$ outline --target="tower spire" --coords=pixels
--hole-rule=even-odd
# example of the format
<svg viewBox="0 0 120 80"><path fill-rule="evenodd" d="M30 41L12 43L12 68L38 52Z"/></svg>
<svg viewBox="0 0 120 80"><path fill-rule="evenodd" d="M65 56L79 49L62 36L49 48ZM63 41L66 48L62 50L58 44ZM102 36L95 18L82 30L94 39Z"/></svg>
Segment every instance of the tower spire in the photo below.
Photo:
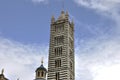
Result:
<svg viewBox="0 0 120 80"><path fill-rule="evenodd" d="M1 74L5 73L4 72L4 69L2 69Z"/></svg>
<svg viewBox="0 0 120 80"><path fill-rule="evenodd" d="M43 56L41 60L41 65L43 65Z"/></svg>
<svg viewBox="0 0 120 80"><path fill-rule="evenodd" d="M55 22L55 18L53 14L51 20L51 23L54 23Z"/></svg>

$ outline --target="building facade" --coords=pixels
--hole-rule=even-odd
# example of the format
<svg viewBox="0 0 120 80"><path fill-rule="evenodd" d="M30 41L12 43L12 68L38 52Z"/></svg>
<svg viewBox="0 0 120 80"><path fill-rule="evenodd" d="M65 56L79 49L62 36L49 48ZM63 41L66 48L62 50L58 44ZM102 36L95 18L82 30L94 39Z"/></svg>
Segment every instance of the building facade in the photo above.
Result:
<svg viewBox="0 0 120 80"><path fill-rule="evenodd" d="M48 75L47 80L75 80L75 72L74 68L75 70L74 64L75 66L74 57L74 24L72 20L70 23L69 16L68 12L61 11L61 13L59 17L57 18L59 19L55 19L53 15L51 19L50 38L49 52L48 69Z"/></svg>

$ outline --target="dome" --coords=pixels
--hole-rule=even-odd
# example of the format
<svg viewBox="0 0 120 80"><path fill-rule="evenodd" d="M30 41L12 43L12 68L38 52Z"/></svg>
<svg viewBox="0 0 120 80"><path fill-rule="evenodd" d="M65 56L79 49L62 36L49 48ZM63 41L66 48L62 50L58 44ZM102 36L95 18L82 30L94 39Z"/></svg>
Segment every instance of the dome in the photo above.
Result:
<svg viewBox="0 0 120 80"><path fill-rule="evenodd" d="M41 66L36 69L36 71L40 71L41 70L47 72L47 70L43 65L42 63Z"/></svg>
<svg viewBox="0 0 120 80"><path fill-rule="evenodd" d="M41 66L37 68L35 72L36 72L36 76L35 80L46 80L47 69L43 66L43 59L41 62Z"/></svg>

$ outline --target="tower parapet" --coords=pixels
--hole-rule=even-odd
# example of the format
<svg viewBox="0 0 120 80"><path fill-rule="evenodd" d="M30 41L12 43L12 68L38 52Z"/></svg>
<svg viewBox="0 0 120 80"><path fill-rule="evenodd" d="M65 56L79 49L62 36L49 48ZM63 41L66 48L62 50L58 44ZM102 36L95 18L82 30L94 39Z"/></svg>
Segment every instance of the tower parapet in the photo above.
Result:
<svg viewBox="0 0 120 80"><path fill-rule="evenodd" d="M51 20L51 24L55 24L56 22L67 21L65 20L69 21L69 16L68 11L64 12L66 11L61 11L61 14L60 15L56 20L54 16L52 16Z"/></svg>

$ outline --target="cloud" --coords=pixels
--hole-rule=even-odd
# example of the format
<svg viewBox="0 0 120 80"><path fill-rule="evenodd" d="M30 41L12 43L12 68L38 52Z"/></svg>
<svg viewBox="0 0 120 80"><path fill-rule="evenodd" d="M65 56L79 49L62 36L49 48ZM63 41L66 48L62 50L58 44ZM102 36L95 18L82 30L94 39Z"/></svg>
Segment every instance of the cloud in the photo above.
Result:
<svg viewBox="0 0 120 80"><path fill-rule="evenodd" d="M109 17L115 21L113 22L115 22L117 27L116 30L119 29L120 31L120 22L119 24L120 18L120 9L119 11L120 5L120 1L118 0L74 0L77 4L85 7L91 9L95 10L95 11L99 13L97 14L101 14Z"/></svg>
<svg viewBox="0 0 120 80"><path fill-rule="evenodd" d="M120 1L118 0L74 0L76 3L82 6L86 6L85 7L94 9L98 11L106 12L110 13L108 12L112 12L113 11L110 11L115 9L115 11L119 11L119 9L120 5L119 7Z"/></svg>
<svg viewBox="0 0 120 80"><path fill-rule="evenodd" d="M92 40L94 39L91 40L86 43L86 42L81 45L85 45L80 47L81 43L76 47L76 73L77 71L76 76L76 80L116 80L114 79L119 80L120 78L118 75L120 70L120 47L119 43L120 44L119 40L108 39L106 40Z"/></svg>
<svg viewBox="0 0 120 80"><path fill-rule="evenodd" d="M40 66L41 62L40 61L43 56L44 58L45 63L44 64L46 68L47 66L47 61L48 55L47 57L48 51L48 47L44 45L39 46L31 45L25 45L21 43L7 39L3 38L0 38L0 69L4 68L5 69L5 73L7 77L11 80L17 80L15 79L20 78L22 80L33 80L35 77L35 72L36 68Z"/></svg>
<svg viewBox="0 0 120 80"><path fill-rule="evenodd" d="M78 41L75 50L75 75L76 75L75 79L78 80L115 80L113 79L119 80L120 78L118 75L120 70L120 43L118 39L108 39L104 40L96 39L92 39L87 42L82 42ZM3 38L0 38L0 69L5 68L5 74L10 80L14 80L18 78L19 78L22 80L33 80L35 76L35 72L36 68L40 66L40 63L41 57L44 57L44 66L47 67L48 61L48 46L44 45L38 45L40 46L32 45L26 45L18 42Z"/></svg>
<svg viewBox="0 0 120 80"><path fill-rule="evenodd" d="M37 3L41 3L42 2L46 3L48 1L46 0L32 0L32 2Z"/></svg>

